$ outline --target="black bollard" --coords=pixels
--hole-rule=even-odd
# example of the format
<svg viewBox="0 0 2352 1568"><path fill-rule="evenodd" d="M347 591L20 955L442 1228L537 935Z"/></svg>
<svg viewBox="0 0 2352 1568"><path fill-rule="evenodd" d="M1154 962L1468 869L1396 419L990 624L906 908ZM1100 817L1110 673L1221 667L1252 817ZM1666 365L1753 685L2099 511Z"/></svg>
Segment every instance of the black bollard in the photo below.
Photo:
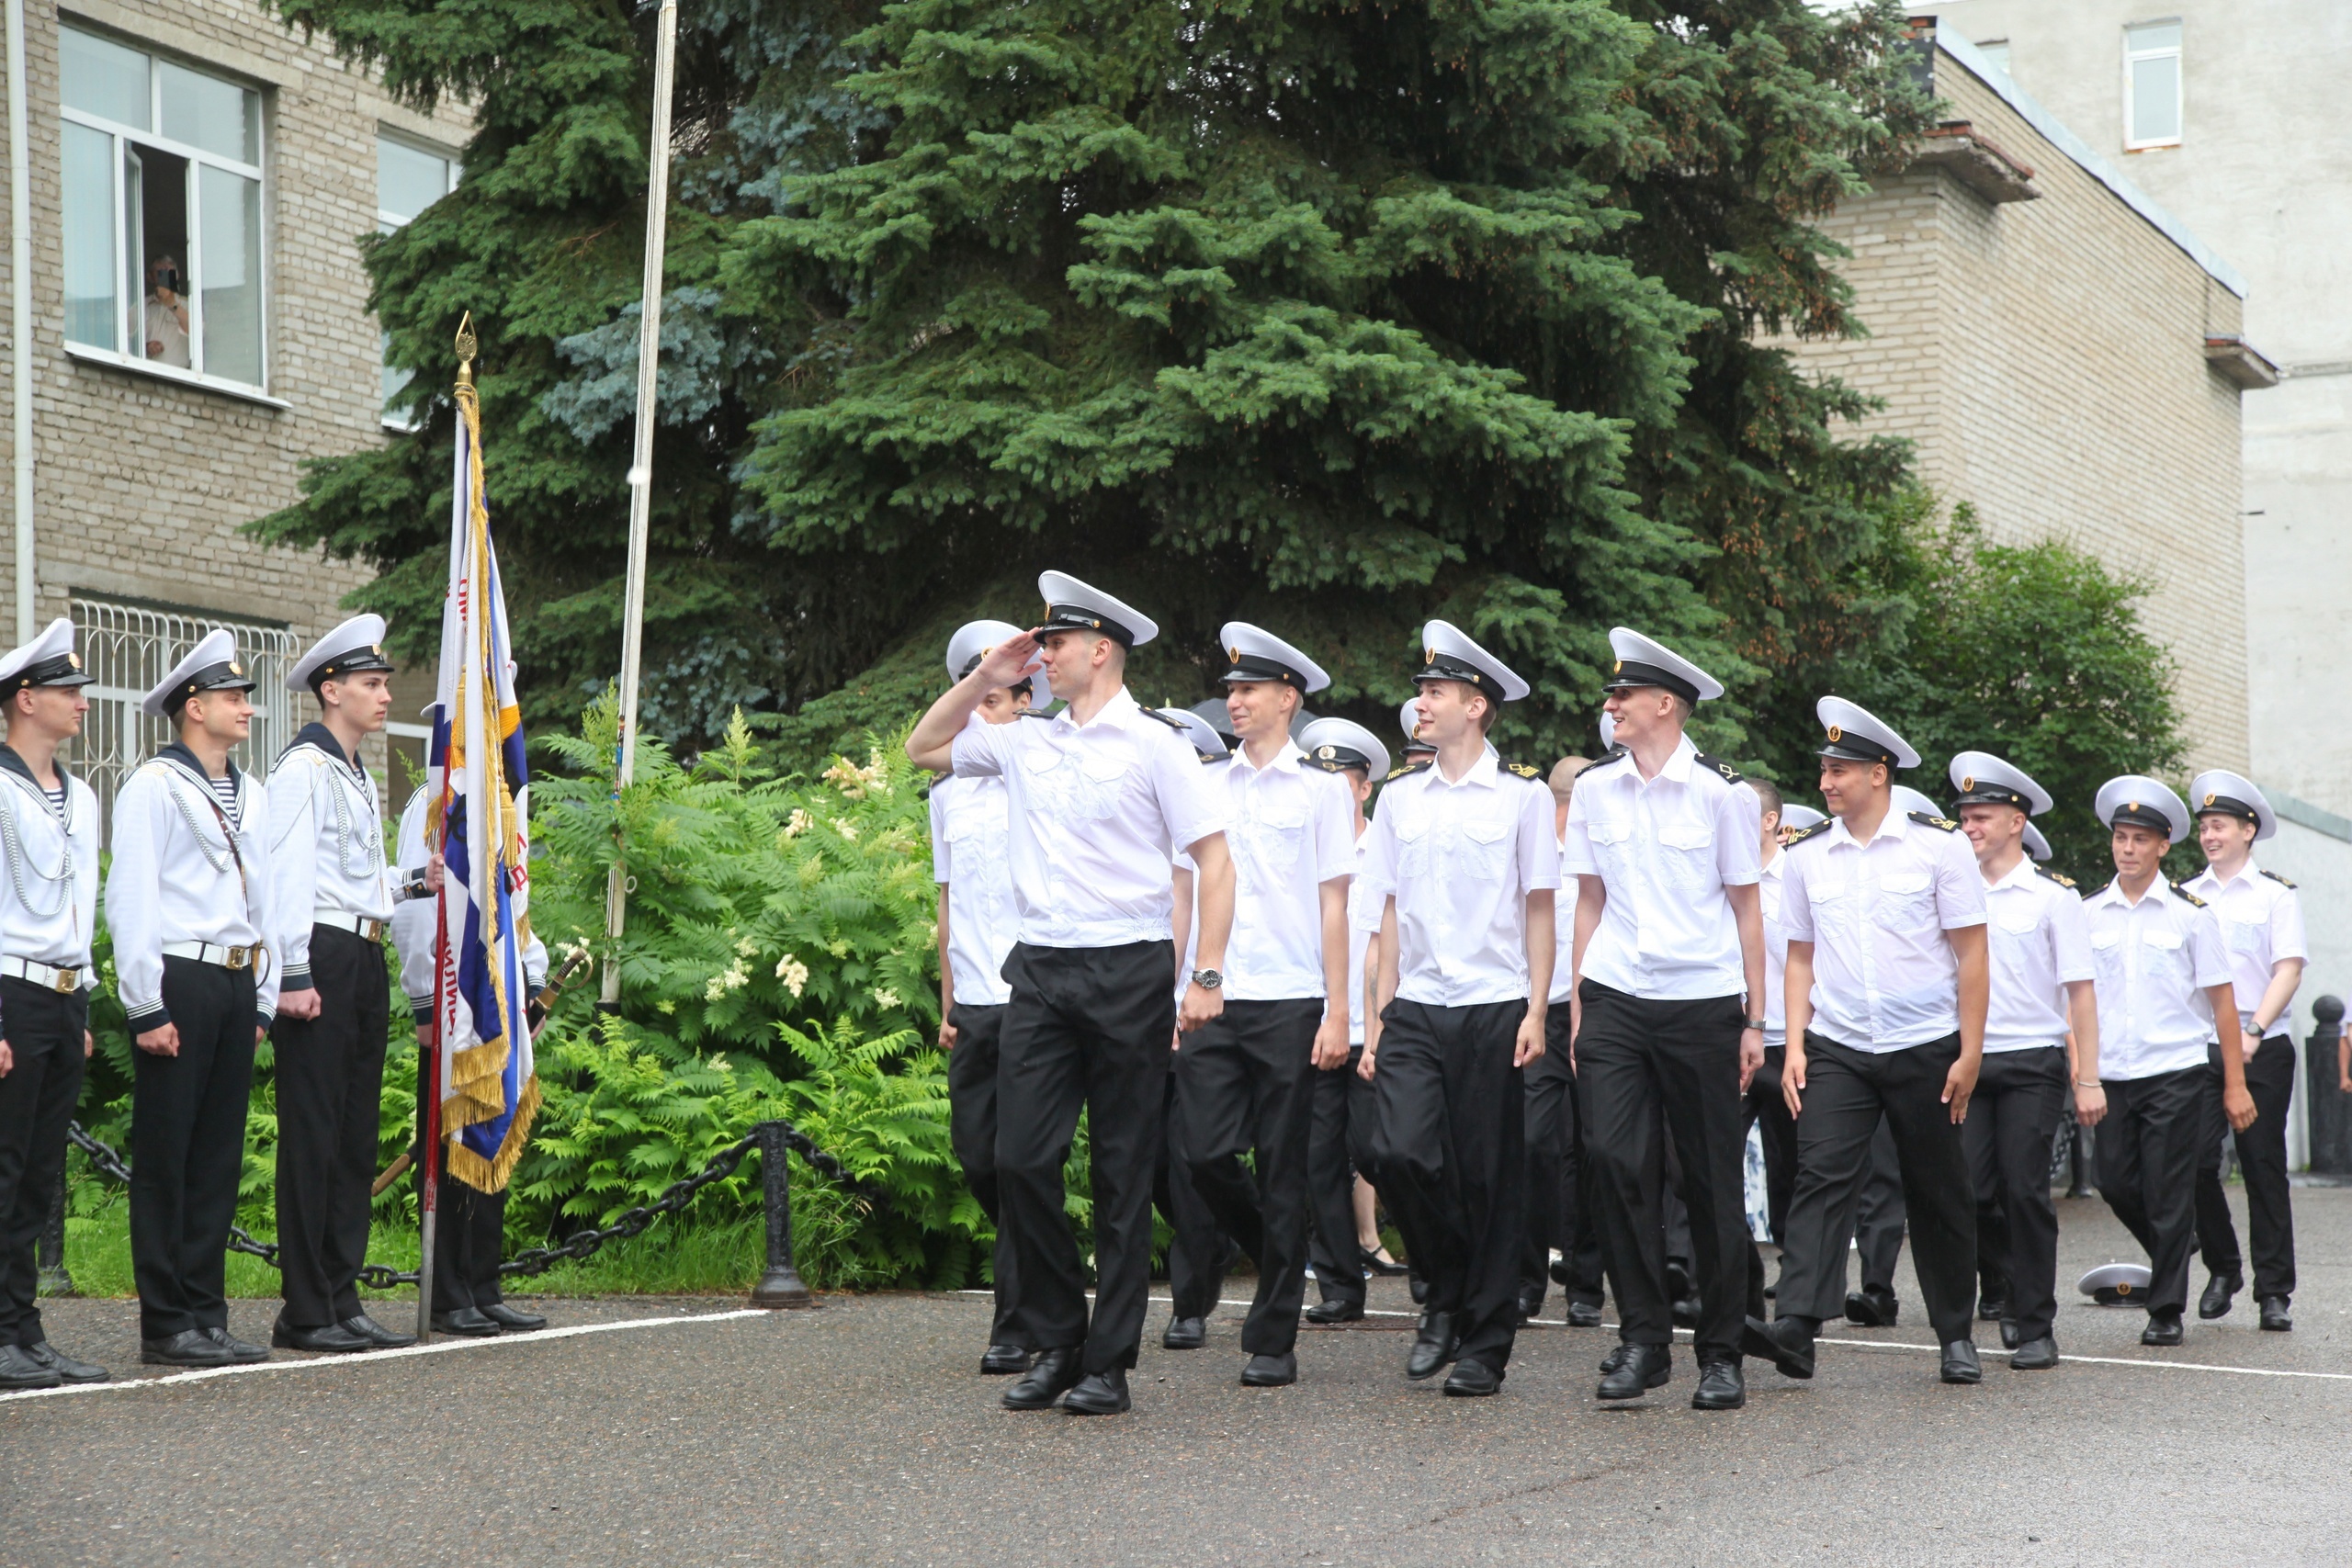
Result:
<svg viewBox="0 0 2352 1568"><path fill-rule="evenodd" d="M2334 996L2323 995L2313 1002L2314 1027L2304 1051L2309 1144L2309 1169L2315 1174L2352 1175L2352 1097L2342 1092L2339 1043L2344 1032L2345 1002Z"/></svg>
<svg viewBox="0 0 2352 1568"><path fill-rule="evenodd" d="M77 1293L76 1287L66 1267L64 1258L64 1213L65 1181L62 1171L46 1222L36 1244L37 1293L47 1296L71 1296Z"/></svg>
<svg viewBox="0 0 2352 1568"><path fill-rule="evenodd" d="M820 1304L796 1271L792 1252L786 1122L772 1121L760 1123L754 1129L762 1156L766 1240L766 1268L751 1298L753 1305L772 1309L807 1309Z"/></svg>

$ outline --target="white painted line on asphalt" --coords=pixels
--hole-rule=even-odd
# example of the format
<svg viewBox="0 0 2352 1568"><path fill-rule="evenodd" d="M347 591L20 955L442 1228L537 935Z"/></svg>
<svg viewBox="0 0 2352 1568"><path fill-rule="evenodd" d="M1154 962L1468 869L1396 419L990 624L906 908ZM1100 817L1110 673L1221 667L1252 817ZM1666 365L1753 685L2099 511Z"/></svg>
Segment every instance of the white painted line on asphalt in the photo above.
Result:
<svg viewBox="0 0 2352 1568"><path fill-rule="evenodd" d="M0 1393L0 1403L76 1394L96 1394L166 1387L232 1376L298 1370L371 1366L393 1359L528 1344L623 1330L693 1323L713 1323L773 1314L766 1308L747 1308L717 1313L683 1314L573 1325L482 1338L447 1337L432 1343L351 1355L333 1355L201 1369L159 1377L134 1377L101 1383L77 1384Z"/></svg>

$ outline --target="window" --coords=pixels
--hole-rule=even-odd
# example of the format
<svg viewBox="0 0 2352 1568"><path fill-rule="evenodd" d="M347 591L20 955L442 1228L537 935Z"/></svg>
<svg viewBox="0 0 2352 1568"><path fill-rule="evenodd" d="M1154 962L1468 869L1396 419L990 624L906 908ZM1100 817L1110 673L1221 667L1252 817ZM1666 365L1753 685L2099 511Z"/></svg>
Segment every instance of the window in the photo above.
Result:
<svg viewBox="0 0 2352 1568"><path fill-rule="evenodd" d="M2182 23L2172 20L2128 27L2125 30L2125 118L2127 151L2180 144L2183 136L2183 100L2181 68Z"/></svg>
<svg viewBox="0 0 2352 1568"><path fill-rule="evenodd" d="M461 170L455 159L380 136L379 140L379 228L387 232L405 225L438 198L455 189ZM389 364L389 333L383 336L386 362L382 368L382 421L389 428L413 429L418 422L404 394L413 373Z"/></svg>
<svg viewBox="0 0 2352 1568"><path fill-rule="evenodd" d="M1994 68L2005 75L2009 74L2009 41L2005 39L1986 40L1976 45L1979 51Z"/></svg>
<svg viewBox="0 0 2352 1568"><path fill-rule="evenodd" d="M248 88L88 33L60 28L66 338L78 351L188 378L258 389L266 383L261 96Z"/></svg>

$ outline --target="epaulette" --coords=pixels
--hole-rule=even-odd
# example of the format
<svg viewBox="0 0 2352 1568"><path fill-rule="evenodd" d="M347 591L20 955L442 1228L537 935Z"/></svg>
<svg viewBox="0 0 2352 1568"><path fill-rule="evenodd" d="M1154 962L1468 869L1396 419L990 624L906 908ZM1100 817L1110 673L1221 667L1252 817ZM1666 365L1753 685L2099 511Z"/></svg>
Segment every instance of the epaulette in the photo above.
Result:
<svg viewBox="0 0 2352 1568"><path fill-rule="evenodd" d="M1021 711L1020 717L1045 720L1055 716L1054 712L1035 708L1025 708ZM1154 718L1162 716L1152 710L1146 709L1147 712L1152 712ZM1172 722L1163 718L1162 722Z"/></svg>
<svg viewBox="0 0 2352 1568"><path fill-rule="evenodd" d="M1392 782L1426 770L1431 765L1430 761L1426 759L1419 761L1401 764L1393 769L1385 778L1384 783Z"/></svg>
<svg viewBox="0 0 2352 1568"><path fill-rule="evenodd" d="M1744 775L1728 764L1703 753L1696 753L1693 758L1696 762L1718 773L1728 784L1736 784L1744 782Z"/></svg>
<svg viewBox="0 0 2352 1568"><path fill-rule="evenodd" d="M2259 874L2291 890L2296 889L2298 885L2293 881L2274 871L2265 869Z"/></svg>
<svg viewBox="0 0 2352 1568"><path fill-rule="evenodd" d="M2190 892L2179 882L2169 882L2168 886L2175 894L2194 907L2201 908L2205 907L2205 901Z"/></svg>
<svg viewBox="0 0 2352 1568"><path fill-rule="evenodd" d="M1785 851L1821 834L1826 833L1837 819L1832 818L1795 831L1783 843L1781 848Z"/></svg>
<svg viewBox="0 0 2352 1568"><path fill-rule="evenodd" d="M1577 776L1582 777L1630 757L1630 750L1621 745L1611 747L1595 760Z"/></svg>
<svg viewBox="0 0 2352 1568"><path fill-rule="evenodd" d="M1181 733L1184 732L1186 728L1182 722L1154 707L1143 706L1140 711L1146 716Z"/></svg>
<svg viewBox="0 0 2352 1568"><path fill-rule="evenodd" d="M1948 832L1960 831L1960 824L1955 820L1924 812L1914 812L1905 813L1909 820L1919 825L1930 827Z"/></svg>
<svg viewBox="0 0 2352 1568"><path fill-rule="evenodd" d="M1501 763L1502 768L1509 773L1526 780L1536 783L1544 782L1545 776L1543 771L1532 764L1513 761L1506 761Z"/></svg>
<svg viewBox="0 0 2352 1568"><path fill-rule="evenodd" d="M2072 878L2043 864L2036 863L2035 869L2039 874L2067 889L2075 889L2077 885Z"/></svg>

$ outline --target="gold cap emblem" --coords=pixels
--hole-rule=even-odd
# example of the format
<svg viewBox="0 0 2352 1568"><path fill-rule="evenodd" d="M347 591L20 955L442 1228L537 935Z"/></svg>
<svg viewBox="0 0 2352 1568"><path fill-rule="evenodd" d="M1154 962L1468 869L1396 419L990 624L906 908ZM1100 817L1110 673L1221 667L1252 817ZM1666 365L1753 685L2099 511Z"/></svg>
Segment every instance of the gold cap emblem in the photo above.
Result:
<svg viewBox="0 0 2352 1568"><path fill-rule="evenodd" d="M1837 743L1842 741L1843 734L1841 727L1836 725L1832 725L1827 728L1826 738L1830 743Z"/></svg>
<svg viewBox="0 0 2352 1568"><path fill-rule="evenodd" d="M2124 811L2129 812L2139 812L2142 808L2137 800L2125 802Z"/></svg>
<svg viewBox="0 0 2352 1568"><path fill-rule="evenodd" d="M1621 659L1614 661L1612 667L1612 673L1622 673L1623 662Z"/></svg>
<svg viewBox="0 0 2352 1568"><path fill-rule="evenodd" d="M1975 782L1972 775L1962 777L1961 784L1961 787L1963 792L1973 791Z"/></svg>
<svg viewBox="0 0 2352 1568"><path fill-rule="evenodd" d="M2215 805L2218 797L2216 792L2208 792L2204 798L2204 805L2211 807Z"/></svg>
<svg viewBox="0 0 2352 1568"><path fill-rule="evenodd" d="M77 670L81 668L81 661L77 653L69 652L67 656L70 667Z"/></svg>
<svg viewBox="0 0 2352 1568"><path fill-rule="evenodd" d="M1434 664L1438 657L1438 652L1433 646L1424 648L1424 662L1428 664Z"/></svg>
<svg viewBox="0 0 2352 1568"><path fill-rule="evenodd" d="M1333 760L1336 756L1336 746L1326 744L1317 749L1316 754L1319 758L1326 760Z"/></svg>
<svg viewBox="0 0 2352 1568"><path fill-rule="evenodd" d="M1238 646L1235 645L1228 649L1232 661L1238 665L1242 658L1242 653Z"/></svg>
<svg viewBox="0 0 2352 1568"><path fill-rule="evenodd" d="M234 660L231 660L228 666L230 672L233 675L242 675L243 671L241 664Z"/></svg>

